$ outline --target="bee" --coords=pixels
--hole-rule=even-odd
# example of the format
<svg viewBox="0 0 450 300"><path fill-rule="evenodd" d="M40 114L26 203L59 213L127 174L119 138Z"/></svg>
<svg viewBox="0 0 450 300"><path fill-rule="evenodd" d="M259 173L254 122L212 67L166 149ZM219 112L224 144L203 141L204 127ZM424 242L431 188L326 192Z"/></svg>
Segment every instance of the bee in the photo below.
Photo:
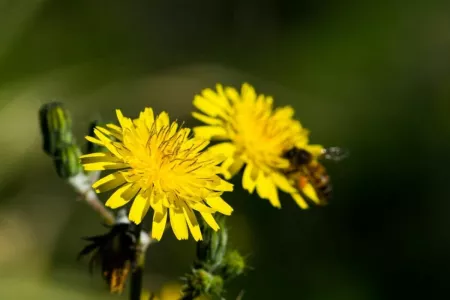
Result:
<svg viewBox="0 0 450 300"><path fill-rule="evenodd" d="M283 157L289 160L291 166L287 169L283 170L283 172L287 177L296 181L296 186L299 191L303 191L303 190L307 183L310 183L313 187L319 199L319 205L326 205L332 197L333 189L330 178L325 167L320 162L320 160L340 161L348 156L348 151L338 147L331 147L323 149L321 155L316 159L313 154L304 149L295 147L285 152Z"/></svg>

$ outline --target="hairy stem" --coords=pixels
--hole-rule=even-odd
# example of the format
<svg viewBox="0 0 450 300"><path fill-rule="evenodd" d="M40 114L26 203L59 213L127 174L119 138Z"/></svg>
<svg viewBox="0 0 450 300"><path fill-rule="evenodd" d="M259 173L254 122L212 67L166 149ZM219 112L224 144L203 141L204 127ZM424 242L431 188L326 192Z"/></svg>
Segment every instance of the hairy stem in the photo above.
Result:
<svg viewBox="0 0 450 300"><path fill-rule="evenodd" d="M68 179L69 184L71 185L76 192L80 195L80 199L84 200L89 206L101 216L108 225L111 225L115 223L115 219L114 214L105 207L102 202L98 199L97 195L91 186L92 184L92 179L89 179L82 171L80 173Z"/></svg>

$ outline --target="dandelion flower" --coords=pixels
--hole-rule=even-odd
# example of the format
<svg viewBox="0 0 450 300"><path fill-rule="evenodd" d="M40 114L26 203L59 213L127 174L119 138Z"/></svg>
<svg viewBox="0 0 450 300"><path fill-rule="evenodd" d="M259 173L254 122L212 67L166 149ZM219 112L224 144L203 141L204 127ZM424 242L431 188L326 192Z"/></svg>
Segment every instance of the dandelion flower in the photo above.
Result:
<svg viewBox="0 0 450 300"><path fill-rule="evenodd" d="M274 207L281 207L278 195L278 189L290 194L300 207L306 209L308 205L293 184L281 171L288 169L290 162L282 156L293 147L305 149L318 157L322 152L322 145L309 145L308 139L309 131L301 126L299 121L293 119L294 110L289 106L273 109L273 97L256 94L255 89L250 85L244 82L240 94L234 87L227 87L217 84L216 91L209 89L203 90L201 94L195 96L193 103L201 112L194 112L193 116L207 125L194 128L195 137L222 141L209 149L213 152L224 154L228 157L222 164L224 178L229 179L237 173L245 166L242 179L243 188L252 193L256 191L261 198L268 199ZM305 190L313 201L319 202L314 190L308 182Z"/></svg>
<svg viewBox="0 0 450 300"><path fill-rule="evenodd" d="M212 215L215 211L229 216L233 210L220 196L226 191L232 191L233 186L219 177L220 170L218 166L226 157L204 150L208 145L209 141L197 138L189 138L190 128L179 128L177 122L170 123L168 114L164 111L155 117L152 108L146 108L140 115L138 119L132 120L123 116L120 110L115 110L120 126L109 124L104 127L97 126L94 132L96 138L88 136L85 138L91 142L105 147L109 151L89 154L80 157L86 171L117 170L94 183L92 187L98 193L118 188L107 201L105 205L114 209L125 205L133 199L128 219L139 225L150 207L154 210L152 232L152 237L158 240L162 237L168 217L173 231L178 240L187 239L190 231L196 241L203 238L194 211L197 211L214 230L218 230L219 226Z"/></svg>

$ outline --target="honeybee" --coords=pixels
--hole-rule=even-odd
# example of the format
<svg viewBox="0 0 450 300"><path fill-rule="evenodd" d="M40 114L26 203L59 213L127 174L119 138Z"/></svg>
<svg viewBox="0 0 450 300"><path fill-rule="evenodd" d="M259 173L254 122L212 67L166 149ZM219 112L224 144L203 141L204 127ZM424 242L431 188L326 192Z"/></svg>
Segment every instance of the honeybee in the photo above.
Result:
<svg viewBox="0 0 450 300"><path fill-rule="evenodd" d="M314 189L319 199L319 205L326 205L332 197L333 189L329 176L325 167L321 164L319 160L323 160L340 161L348 156L348 151L338 147L331 147L323 149L322 154L317 159L309 152L307 150L294 147L284 153L284 157L290 161L290 167L282 171L287 177L296 181L296 186L301 192L308 182L310 183Z"/></svg>

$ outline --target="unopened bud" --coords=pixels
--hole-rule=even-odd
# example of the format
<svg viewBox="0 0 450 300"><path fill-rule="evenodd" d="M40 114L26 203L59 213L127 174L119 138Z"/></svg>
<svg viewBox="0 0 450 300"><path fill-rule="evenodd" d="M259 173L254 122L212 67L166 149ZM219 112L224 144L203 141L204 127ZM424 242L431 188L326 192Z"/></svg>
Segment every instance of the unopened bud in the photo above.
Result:
<svg viewBox="0 0 450 300"><path fill-rule="evenodd" d="M225 256L221 266L220 271L224 278L225 279L230 279L238 276L242 274L244 271L246 267L246 263L244 258L237 250L233 250L228 252Z"/></svg>
<svg viewBox="0 0 450 300"><path fill-rule="evenodd" d="M42 105L39 111L39 118L41 131L43 139L43 150L49 155L54 156L58 148L63 144L69 144L73 143L72 122L69 112L64 108L62 103L56 102L53 102Z"/></svg>
<svg viewBox="0 0 450 300"><path fill-rule="evenodd" d="M214 275L203 269L194 269L192 272L186 275L186 285L182 293L191 295L195 298L201 295L220 295L223 290L223 280L220 276Z"/></svg>
<svg viewBox="0 0 450 300"><path fill-rule="evenodd" d="M68 144L57 148L54 158L54 165L56 169L57 174L62 178L67 179L78 174L82 171L82 167L80 162L80 158L81 152L76 144Z"/></svg>
<svg viewBox="0 0 450 300"><path fill-rule="evenodd" d="M227 229L225 223L225 217L219 216L217 220L221 230L215 231L203 221L200 224L203 237L203 240L197 243L197 255L198 263L204 268L213 270L219 265L220 265L222 261L226 251L228 239L228 234Z"/></svg>

